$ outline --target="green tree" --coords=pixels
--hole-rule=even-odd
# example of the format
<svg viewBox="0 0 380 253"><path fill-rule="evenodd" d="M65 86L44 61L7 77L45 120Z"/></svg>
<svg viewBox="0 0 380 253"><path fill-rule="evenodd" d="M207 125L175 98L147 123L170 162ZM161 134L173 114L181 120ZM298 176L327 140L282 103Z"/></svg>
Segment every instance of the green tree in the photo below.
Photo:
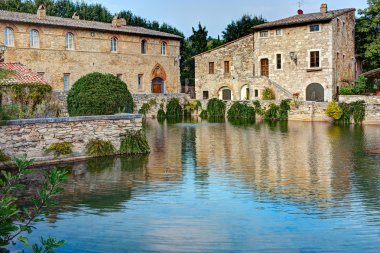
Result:
<svg viewBox="0 0 380 253"><path fill-rule="evenodd" d="M257 16L243 15L243 17L238 20L234 21L233 21L226 27L225 31L222 32L225 42L229 42L237 39L252 33L252 27L261 24L265 23L267 21L261 16Z"/></svg>
<svg viewBox="0 0 380 253"><path fill-rule="evenodd" d="M23 183L27 175L33 172L27 168L33 164L33 159L28 159L26 155L19 158L13 159L18 170L14 173L7 171L1 171L0 182L0 252L6 252L3 247L20 240L27 248L31 247L33 252L37 253L42 252L53 252L53 249L63 245L65 241L60 241L54 238L50 237L46 239L41 238L40 244L36 244L30 245L25 235L31 233L34 228L32 224L41 220L40 216L47 211L48 207L57 203L52 199L58 195L64 190L60 186L67 178L67 172L57 169L53 169L45 174L45 180L41 187L37 192L37 196L31 199L31 203L27 204L18 202L16 191L24 187Z"/></svg>
<svg viewBox="0 0 380 253"><path fill-rule="evenodd" d="M363 61L363 65L365 70L369 70L380 67L380 0L367 0L368 6L367 8L358 11L359 15L356 21L356 50L358 54L362 57Z"/></svg>

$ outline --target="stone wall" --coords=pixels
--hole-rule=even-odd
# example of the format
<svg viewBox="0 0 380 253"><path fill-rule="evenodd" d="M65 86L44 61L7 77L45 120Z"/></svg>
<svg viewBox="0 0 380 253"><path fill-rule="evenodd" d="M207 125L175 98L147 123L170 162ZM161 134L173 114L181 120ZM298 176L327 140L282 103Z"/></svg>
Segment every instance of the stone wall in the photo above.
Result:
<svg viewBox="0 0 380 253"><path fill-rule="evenodd" d="M371 96L353 95L339 95L339 102L342 102L349 103L361 100L365 101L368 104L380 105L380 96Z"/></svg>
<svg viewBox="0 0 380 253"><path fill-rule="evenodd" d="M327 102L311 102L301 101L297 103L297 107L292 107L289 113L289 121L295 121L318 122L330 122L333 120L327 116L326 116L325 112L327 108L328 104ZM366 116L365 120L363 124L380 124L380 104L366 104ZM280 100L270 101L264 101L260 100L261 107L264 108L268 107L271 103L280 104ZM234 102L244 102L248 103L253 106L253 101L226 101L226 113ZM206 111L208 100L201 100L202 109ZM256 118L260 119L259 114ZM201 111L197 112L200 113Z"/></svg>
<svg viewBox="0 0 380 253"><path fill-rule="evenodd" d="M91 116L83 117L61 118L31 119L7 121L0 126L0 149L10 156L19 156L26 153L29 157L36 158L36 161L41 162L55 161L60 160L64 161L76 159L86 158L85 146L91 139L98 138L111 141L117 150L119 149L121 137L128 130L138 130L142 128L142 115L122 114L109 116ZM69 142L73 144L73 154L54 159L53 155L47 153L46 150L52 143Z"/></svg>
<svg viewBox="0 0 380 253"><path fill-rule="evenodd" d="M145 102L151 105L150 109L149 110L146 115L147 117L152 118L150 117L155 117L157 114L161 104L163 104L165 112L166 110L166 106L169 101L173 98L178 98L180 102L180 103L183 107L186 103L186 102L190 100L190 96L186 94L180 93L157 94L156 94L142 94L136 93L138 94L132 94L135 105L135 109L134 110L136 114Z"/></svg>
<svg viewBox="0 0 380 253"><path fill-rule="evenodd" d="M199 55L195 56L195 71L196 99L203 99L203 92L208 90L209 98L217 97L220 98L221 94L220 90L225 87L231 89L233 99L238 100L245 96L245 91L244 86L252 83L253 73L253 66L254 62L253 57L253 35L249 35L235 41L228 43L217 48ZM225 61L228 61L230 66L230 72L225 74L224 66ZM214 73L209 73L209 63L214 62Z"/></svg>
<svg viewBox="0 0 380 253"><path fill-rule="evenodd" d="M79 29L39 25L32 25L14 22L10 24L1 20L0 25L0 41L4 41L4 27L11 27L14 32L15 47L8 47L5 54L5 62L21 62L34 71L39 73L52 85L53 89L63 90L64 74L69 74L69 82L71 87L80 77L92 72L108 73L120 76L123 81L127 83L131 92L151 92L151 82L156 76L164 79L165 92L179 92L180 86L180 68L178 59L180 52L180 40L140 35L95 31ZM39 31L39 48L30 48L29 42L31 28ZM74 36L74 50L67 50L65 44L65 37L67 32L72 32ZM118 52L111 52L111 37L118 37ZM147 54L141 54L141 42L144 38L147 42ZM161 55L161 42L167 42L167 55ZM138 85L138 75L142 75L142 87Z"/></svg>

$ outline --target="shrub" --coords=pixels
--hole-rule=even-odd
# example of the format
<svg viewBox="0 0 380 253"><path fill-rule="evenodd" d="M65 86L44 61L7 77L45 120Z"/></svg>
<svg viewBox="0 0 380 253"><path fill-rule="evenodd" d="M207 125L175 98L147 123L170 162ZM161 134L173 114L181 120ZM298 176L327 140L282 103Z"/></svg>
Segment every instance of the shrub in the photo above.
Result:
<svg viewBox="0 0 380 253"><path fill-rule="evenodd" d="M262 94L262 99L265 100L275 100L275 94L273 89L269 87L265 87Z"/></svg>
<svg viewBox="0 0 380 253"><path fill-rule="evenodd" d="M365 101L360 100L362 101L357 101L350 103L350 105L351 109L355 124L360 124L364 121L365 117Z"/></svg>
<svg viewBox="0 0 380 253"><path fill-rule="evenodd" d="M325 113L326 113L327 116L334 119L335 120L339 120L341 117L343 113L342 109L335 101L331 101L328 105Z"/></svg>
<svg viewBox="0 0 380 253"><path fill-rule="evenodd" d="M0 149L0 162L3 162L10 161L10 157L3 152L4 151Z"/></svg>
<svg viewBox="0 0 380 253"><path fill-rule="evenodd" d="M339 104L339 105L342 110L342 115L338 122L340 122L344 124L350 123L351 117L352 111L351 113L351 108L350 104L344 103L345 102Z"/></svg>
<svg viewBox="0 0 380 253"><path fill-rule="evenodd" d="M67 155L72 154L72 150L73 144L69 142L62 142L60 143L53 143L47 148L47 152L49 153L53 153L55 159L63 155Z"/></svg>
<svg viewBox="0 0 380 253"><path fill-rule="evenodd" d="M199 116L201 117L199 118L206 119L207 119L208 116L207 111L208 110L202 110Z"/></svg>
<svg viewBox="0 0 380 253"><path fill-rule="evenodd" d="M208 117L215 118L223 118L225 117L225 113L226 107L225 102L221 100L216 98L213 98L209 100L207 106L207 113Z"/></svg>
<svg viewBox="0 0 380 253"><path fill-rule="evenodd" d="M282 100L279 106L279 120L283 121L288 120L288 113L290 110L290 104L292 100L290 99L284 99L286 100Z"/></svg>
<svg viewBox="0 0 380 253"><path fill-rule="evenodd" d="M163 102L161 105L160 103L160 109L158 110L157 117L158 120L164 120L166 118L166 114L163 108L164 108Z"/></svg>
<svg viewBox="0 0 380 253"><path fill-rule="evenodd" d="M194 111L202 108L201 102L198 100L190 102L189 102L185 105L184 112L184 113L189 115L190 114Z"/></svg>
<svg viewBox="0 0 380 253"><path fill-rule="evenodd" d="M254 107L250 106L247 104L246 103L234 102L232 106L230 108L227 113L227 116L228 120L232 121L233 120L238 120L242 119L244 120L255 121L255 111Z"/></svg>
<svg viewBox="0 0 380 253"><path fill-rule="evenodd" d="M264 115L264 119L266 120L270 120L275 121L273 120L278 120L279 116L278 114L279 112L279 106L275 105L277 104L272 103L268 106L270 107L265 111Z"/></svg>
<svg viewBox="0 0 380 253"><path fill-rule="evenodd" d="M133 99L125 83L114 75L97 73L92 73L78 79L69 92L67 100L67 108L70 116L102 115L109 115L118 113L121 110L125 112L132 113L134 108Z"/></svg>
<svg viewBox="0 0 380 253"><path fill-rule="evenodd" d="M143 114L146 115L146 114L150 109L151 105L148 103L144 103L141 108L140 108L138 112L139 114Z"/></svg>
<svg viewBox="0 0 380 253"><path fill-rule="evenodd" d="M183 113L182 108L179 102L179 99L177 98L172 98L168 103L166 107L166 117L177 118L178 118L182 117Z"/></svg>
<svg viewBox="0 0 380 253"><path fill-rule="evenodd" d="M142 154L147 154L150 152L150 148L145 135L143 131L139 130L140 131L127 131L126 135L122 138L120 146L120 153L129 155Z"/></svg>
<svg viewBox="0 0 380 253"><path fill-rule="evenodd" d="M256 100L255 100L253 103L255 110L256 113L262 116L264 115L265 111L261 106L260 101Z"/></svg>
<svg viewBox="0 0 380 253"><path fill-rule="evenodd" d="M97 138L95 139L91 139L86 145L86 151L87 155L95 157L106 156L114 155L115 153L115 149L111 141L107 141Z"/></svg>

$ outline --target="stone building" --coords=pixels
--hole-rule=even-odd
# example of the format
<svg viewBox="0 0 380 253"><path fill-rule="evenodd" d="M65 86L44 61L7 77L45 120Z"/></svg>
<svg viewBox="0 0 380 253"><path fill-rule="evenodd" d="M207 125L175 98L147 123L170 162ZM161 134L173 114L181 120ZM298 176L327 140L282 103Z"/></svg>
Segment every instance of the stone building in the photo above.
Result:
<svg viewBox="0 0 380 253"><path fill-rule="evenodd" d="M355 81L355 9L344 9L329 11L326 4L322 4L319 13L304 14L300 9L298 15L253 27L252 34L202 54L195 56L196 66L196 86L197 98L207 98L207 94L211 97L219 97L227 100L260 98L262 91L265 87L270 87L276 92L276 98L291 98L295 93L299 93L300 99L310 101L330 101L336 96L340 83Z"/></svg>
<svg viewBox="0 0 380 253"><path fill-rule="evenodd" d="M21 62L42 76L57 90L68 90L74 83L78 79L84 75L93 72L110 73L116 75L126 83L132 93L172 93L179 92L180 86L180 68L179 64L180 44L181 36L127 25L126 19L115 17L111 23L107 23L81 20L76 13L70 18L47 16L44 6L40 6L36 15L23 13L18 13L0 10L0 40L7 48L4 56L6 62Z"/></svg>

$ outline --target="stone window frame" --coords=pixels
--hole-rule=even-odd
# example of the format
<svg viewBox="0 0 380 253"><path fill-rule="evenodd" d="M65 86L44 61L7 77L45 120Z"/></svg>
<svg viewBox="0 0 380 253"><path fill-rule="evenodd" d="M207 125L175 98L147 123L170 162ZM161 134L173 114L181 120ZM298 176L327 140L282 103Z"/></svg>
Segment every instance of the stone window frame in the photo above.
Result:
<svg viewBox="0 0 380 253"><path fill-rule="evenodd" d="M70 89L70 75L72 74L68 73L64 73L63 76L64 85L63 90L65 91L69 91ZM67 81L67 86L66 83L66 79Z"/></svg>
<svg viewBox="0 0 380 253"><path fill-rule="evenodd" d="M111 44L111 53L118 53L119 51L119 38L115 36L112 36L110 40Z"/></svg>
<svg viewBox="0 0 380 253"><path fill-rule="evenodd" d="M30 37L29 35L29 47L32 48L38 48L40 47L39 44L40 33L39 32L37 29L31 29L29 33Z"/></svg>
<svg viewBox="0 0 380 253"><path fill-rule="evenodd" d="M277 28L279 29L275 29L275 36L278 37L282 37L283 35L283 29L281 28ZM280 34L277 34L277 31L280 31Z"/></svg>
<svg viewBox="0 0 380 253"><path fill-rule="evenodd" d="M8 26L7 25L4 29L4 41L3 41L5 46L10 47L15 47L15 31L12 27Z"/></svg>
<svg viewBox="0 0 380 253"><path fill-rule="evenodd" d="M316 70L321 69L322 69L322 49L310 49L309 51L308 49L307 59L308 65L308 69L312 69L313 70L318 69ZM317 67L311 67L311 53L313 52L319 52L319 66Z"/></svg>
<svg viewBox="0 0 380 253"><path fill-rule="evenodd" d="M284 53L282 52L276 52L275 55L274 59L275 67L276 70L284 70ZM278 68L278 61L277 63L278 58L276 57L279 55L281 55L281 68Z"/></svg>
<svg viewBox="0 0 380 253"><path fill-rule="evenodd" d="M65 33L65 46L66 50L75 50L75 36L73 32L69 31ZM69 45L70 47L69 38L70 34L72 37L71 36L72 40L72 41L71 45L72 44L70 48Z"/></svg>
<svg viewBox="0 0 380 253"><path fill-rule="evenodd" d="M148 40L146 38L142 38L144 39L141 39L140 46L140 53L144 55L146 55L148 51Z"/></svg>
<svg viewBox="0 0 380 253"><path fill-rule="evenodd" d="M207 74L215 74L215 62L211 61L210 63L209 61L209 67L208 65L209 69L209 73Z"/></svg>
<svg viewBox="0 0 380 253"><path fill-rule="evenodd" d="M167 55L168 49L168 42L166 41L161 41L161 55L163 56L167 56L168 54Z"/></svg>
<svg viewBox="0 0 380 253"><path fill-rule="evenodd" d="M269 38L269 30L264 30L259 32L259 37L262 39ZM262 36L262 35L266 33L266 36Z"/></svg>
<svg viewBox="0 0 380 253"><path fill-rule="evenodd" d="M313 23L315 24L311 24L307 25L307 29L308 33L321 33L322 31L322 24L318 23ZM317 31L311 31L311 27L313 26L319 26L319 30Z"/></svg>

